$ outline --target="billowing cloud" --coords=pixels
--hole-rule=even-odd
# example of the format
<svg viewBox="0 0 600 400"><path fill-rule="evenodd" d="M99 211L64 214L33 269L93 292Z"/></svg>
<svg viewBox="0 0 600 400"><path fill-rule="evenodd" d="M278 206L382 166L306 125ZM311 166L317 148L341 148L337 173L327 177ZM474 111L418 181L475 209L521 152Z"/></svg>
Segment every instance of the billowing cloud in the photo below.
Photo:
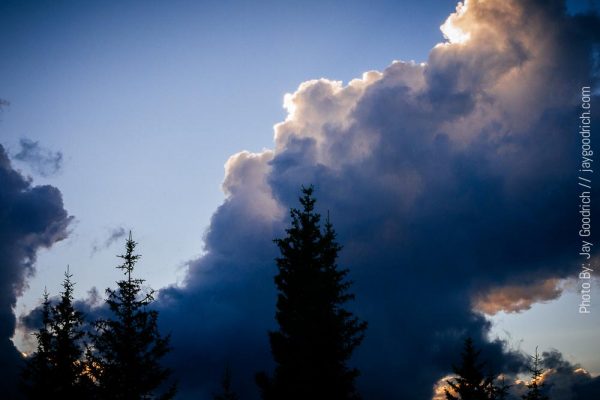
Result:
<svg viewBox="0 0 600 400"><path fill-rule="evenodd" d="M54 152L41 146L38 141L33 141L26 138L22 138L19 143L20 145L20 149L18 153L14 155L14 159L25 163L29 165L33 171L44 177L52 176L60 171L62 167L63 155L60 151Z"/></svg>
<svg viewBox="0 0 600 400"><path fill-rule="evenodd" d="M13 311L17 297L21 295L26 287L27 279L35 273L36 254L40 248L49 248L55 243L67 237L69 224L71 220L64 208L60 191L53 186L35 186L12 167L4 147L0 146L0 371L3 371L3 377L0 381L0 391L10 398L16 382L20 357L11 340L15 329L16 321Z"/></svg>
<svg viewBox="0 0 600 400"><path fill-rule="evenodd" d="M241 153L228 160L224 189L229 197L214 215L206 239L206 255L191 263L185 287L165 289L161 294L167 326L172 326L176 346L185 348L185 355L174 353L173 358L195 360L204 367L184 373L184 387L193 380L205 394L213 390L221 366L230 361L240 372L240 388L251 391L251 371L267 366L269 357L265 331L272 326L274 295L272 284L274 250L271 239L282 234L287 207L293 206L300 184L315 183L321 208L328 209L345 245L341 263L351 268L357 294L356 312L371 323L367 338L355 360L363 372L360 388L371 398L427 398L436 379L447 371L465 333L483 340L490 325L470 309L473 297L487 292L492 298L504 288L513 288L511 296L527 301L545 300L556 294L549 283L573 273L572 245L574 217L570 214L576 139L567 129L576 117L577 93L582 82L591 84L590 48L598 34L588 18L567 16L559 1L546 8L537 2L468 2L443 25L450 42L434 47L426 64L396 62L382 72L370 72L346 85L322 79L303 83L296 92L285 97L288 119L275 127L275 150L257 154ZM502 343L495 342L483 349L506 367L519 368L519 357L502 356ZM182 312L195 315L199 323L177 329ZM540 288L534 295L514 289L526 284ZM408 376L413 385L393 385L398 376Z"/></svg>
<svg viewBox="0 0 600 400"><path fill-rule="evenodd" d="M275 247L271 240L284 234L288 207L295 206L301 184L315 184L320 212L329 211L344 248L339 262L350 269L357 297L352 309L369 323L369 331L353 362L363 371L358 386L368 399L431 399L435 382L456 362L465 334L476 338L492 368L516 373L523 365L523 357L507 351L503 342L486 340L491 324L471 306L479 298L498 300L502 292L502 308L516 307L509 300L519 299L523 305L557 296L551 284L578 271L575 264L576 215L572 212L576 199L577 134L578 98L582 85L596 86L592 52L599 42L600 22L596 16L569 16L562 1L467 1L443 25L448 41L433 48L426 63L394 62L382 72L372 71L346 85L325 79L303 82L295 93L284 96L288 117L275 127L275 149L257 153L241 152L227 161L224 188L227 198L212 217L205 239L205 255L190 263L185 285L160 291L161 322L172 331L175 350L170 358L181 379L181 393L207 397L216 388L223 365L232 365L235 385L245 398L257 398L252 372L271 366L266 331L273 327L275 295L273 284ZM535 287L535 293L524 293L521 287Z"/></svg>
<svg viewBox="0 0 600 400"><path fill-rule="evenodd" d="M561 281L557 279L551 278L544 281L535 282L530 285L522 284L518 284L502 287L492 288L479 295L474 297L474 308L488 315L493 315L501 311L509 313L520 312L530 309L533 304L544 302L556 299L562 294Z"/></svg>

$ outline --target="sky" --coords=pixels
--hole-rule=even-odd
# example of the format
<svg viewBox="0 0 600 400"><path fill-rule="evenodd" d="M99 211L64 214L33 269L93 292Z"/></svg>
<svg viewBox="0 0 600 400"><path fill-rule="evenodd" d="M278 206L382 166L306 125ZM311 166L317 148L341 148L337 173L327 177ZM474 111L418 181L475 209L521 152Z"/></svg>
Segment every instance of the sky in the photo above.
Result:
<svg viewBox="0 0 600 400"><path fill-rule="evenodd" d="M158 305L166 329L172 330L175 350L168 361L175 366L202 359L201 367L182 373L180 397L210 394L222 365L230 361L235 374L269 367L266 331L272 327L274 290L271 286L275 252L271 239L282 235L288 208L295 206L300 184L314 183L321 210L329 210L345 249L340 260L350 267L357 293L356 312L367 317L372 327L355 360L364 372L358 386L372 398L430 398L434 380L443 376L462 333L471 333L500 364L518 372L521 351L558 349L568 365L580 364L594 376L600 373L600 359L592 350L600 332L600 314L578 315L575 187L576 144L570 132L577 119L577 94L583 83L596 84L599 32L593 18L572 16L596 7L593 2L562 2L470 1L460 12L452 0L409 2L185 2L0 2L0 97L10 102L0 110L0 163L5 171L3 207L27 210L16 217L2 219L2 287L6 290L0 314L6 321L1 349L8 348L16 320L38 306L44 287L57 294L67 264L74 275L77 297L84 300L94 286L100 293L120 277L114 269L127 232L132 229L143 257L139 272L159 292ZM417 374L398 359L416 360L412 345L416 341L435 344ZM410 391L384 384L398 374L421 387ZM239 391L253 398L251 373L239 377ZM13 340L25 352L29 344L20 330ZM481 313L485 300L494 299L491 312ZM181 316L192 313L198 318L184 326Z"/></svg>

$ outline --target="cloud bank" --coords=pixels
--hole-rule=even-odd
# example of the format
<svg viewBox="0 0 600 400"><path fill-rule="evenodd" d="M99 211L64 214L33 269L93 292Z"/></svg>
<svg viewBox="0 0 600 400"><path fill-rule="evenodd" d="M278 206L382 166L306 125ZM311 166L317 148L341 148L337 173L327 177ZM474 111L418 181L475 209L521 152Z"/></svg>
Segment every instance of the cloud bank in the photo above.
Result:
<svg viewBox="0 0 600 400"><path fill-rule="evenodd" d="M39 249L51 247L55 243L67 237L69 224L72 219L64 209L60 191L52 186L34 186L31 181L13 169L4 147L0 144L0 371L4 372L0 384L0 393L12 399L20 363L20 357L11 340L15 329L16 321L13 311L17 297L21 295L26 287L27 281L35 272L36 255Z"/></svg>
<svg viewBox="0 0 600 400"><path fill-rule="evenodd" d="M205 239L205 255L190 263L185 284L160 291L161 321L172 333L175 351L170 358L180 377L182 397L194 393L206 399L217 387L223 366L231 364L235 388L246 398L256 398L252 374L271 365L266 332L273 327L275 295L273 284L275 247L271 240L283 235L288 208L295 205L301 184L315 184L319 210L329 213L344 246L340 265L350 268L357 299L352 306L357 315L369 322L369 332L353 361L362 371L359 386L366 399L431 399L434 382L447 373L460 351L465 334L484 344L483 355L496 368L514 372L523 367L523 356L508 352L501 341L488 342L489 322L471 307L476 299L487 298L488 313L500 309L524 310L528 304L560 295L549 283L572 275L576 270L574 254L577 151L578 95L583 84L594 87L598 78L593 56L599 45L600 24L596 15L567 15L564 1L474 1L460 5L442 26L447 40L433 48L426 63L394 62L382 72L371 71L348 83L321 79L301 83L296 92L285 96L286 120L275 126L274 149L257 153L241 152L228 159L223 189L228 197L213 215ZM540 288L531 297L516 289L494 297L503 288L532 286Z"/></svg>

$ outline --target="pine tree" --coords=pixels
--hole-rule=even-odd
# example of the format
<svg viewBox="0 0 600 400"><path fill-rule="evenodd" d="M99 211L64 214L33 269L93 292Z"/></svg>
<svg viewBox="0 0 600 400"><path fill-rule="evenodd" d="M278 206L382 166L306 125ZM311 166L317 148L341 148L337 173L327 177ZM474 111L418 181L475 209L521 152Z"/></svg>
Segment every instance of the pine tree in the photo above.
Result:
<svg viewBox="0 0 600 400"><path fill-rule="evenodd" d="M107 289L106 292L108 297L106 301L114 317L100 320L95 324L97 332L92 335L92 346L88 354L98 387L99 397L103 399L119 400L170 399L175 395L175 385L171 386L160 393L170 375L170 370L160 365L161 358L170 351L169 336L160 336L157 323L158 312L147 308L154 299L152 290L144 293L142 285L145 280L133 277L134 268L140 257L135 251L136 243L130 234L126 242L126 253L119 256L124 262L116 268L124 271L125 279L117 281L117 290Z"/></svg>
<svg viewBox="0 0 600 400"><path fill-rule="evenodd" d="M504 376L501 377L500 384L496 386L495 395L495 399L499 400L503 400L508 399L510 387L513 385L508 385L505 380Z"/></svg>
<svg viewBox="0 0 600 400"><path fill-rule="evenodd" d="M484 378L483 369L484 363L480 363L478 359L480 351L475 350L472 338L466 338L460 367L453 366L453 370L457 377L446 381L454 393L445 388L445 393L447 400L486 400L488 397L486 388L489 384L489 380Z"/></svg>
<svg viewBox="0 0 600 400"><path fill-rule="evenodd" d="M542 360L538 353L537 346L536 348L535 355L531 357L531 361L529 366L529 370L531 374L531 381L527 386L529 391L521 397L525 400L549 400L548 396L542 394L542 389L544 385L541 379L544 371L541 365Z"/></svg>
<svg viewBox="0 0 600 400"><path fill-rule="evenodd" d="M43 314L43 326L35 335L38 342L37 350L28 361L24 374L25 382L25 391L29 398L37 399L41 396L66 399L77 399L89 397L89 391L91 383L85 372L85 364L83 360L83 353L84 321L83 314L75 309L73 305L73 294L74 284L71 280L72 276L67 269L59 302L53 307L50 303L47 292L44 293Z"/></svg>
<svg viewBox="0 0 600 400"><path fill-rule="evenodd" d="M37 342L37 346L36 351L27 358L25 367L22 373L23 386L23 391L28 399L34 399L41 398L51 392L53 386L52 367L53 360L51 355L52 347L52 335L50 331L51 317L51 305L48 293L46 289L44 291L42 307L42 326L34 335Z"/></svg>
<svg viewBox="0 0 600 400"><path fill-rule="evenodd" d="M231 369L227 366L224 373L221 386L222 393L214 396L214 400L240 400L236 393L232 390L231 385Z"/></svg>
<svg viewBox="0 0 600 400"><path fill-rule="evenodd" d="M73 293L74 285L71 281L72 276L67 269L63 283L63 289L60 300L52 310L51 327L55 341L53 348L54 357L55 379L54 386L58 393L64 394L66 398L80 398L84 396L88 381L84 373L85 367L83 360L83 351L82 340L85 334L83 329L84 323L84 315L73 307Z"/></svg>
<svg viewBox="0 0 600 400"><path fill-rule="evenodd" d="M485 387L488 400L505 400L508 396L511 385L507 384L504 376L499 377L501 378L496 378L492 375L486 379Z"/></svg>
<svg viewBox="0 0 600 400"><path fill-rule="evenodd" d="M270 344L276 367L272 379L264 373L257 374L257 382L265 400L290 400L303 399L352 400L360 398L355 388L355 379L359 374L359 370L346 366L354 350L362 342L367 325L344 308L344 304L355 298L349 291L352 282L347 280L348 270L338 268L336 261L341 247L336 241L336 234L328 217L322 230L320 226L320 215L314 211L315 201L312 187L302 189L300 201L303 209L291 209L291 227L286 230L286 237L274 240L282 255L276 259L278 271L275 281L278 291L276 317L279 327L278 331L269 332Z"/></svg>

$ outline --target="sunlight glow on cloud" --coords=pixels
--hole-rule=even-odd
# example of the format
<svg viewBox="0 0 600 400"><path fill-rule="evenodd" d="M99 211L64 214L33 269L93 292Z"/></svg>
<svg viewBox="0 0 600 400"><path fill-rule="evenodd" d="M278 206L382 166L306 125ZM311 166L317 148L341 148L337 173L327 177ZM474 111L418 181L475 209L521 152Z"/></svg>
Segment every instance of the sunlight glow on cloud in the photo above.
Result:
<svg viewBox="0 0 600 400"><path fill-rule="evenodd" d="M553 278L529 284L517 284L493 288L486 292L476 296L473 303L475 309L489 315L494 315L501 311L508 313L518 313L530 309L533 304L547 302L558 298L562 293L562 280Z"/></svg>
<svg viewBox="0 0 600 400"><path fill-rule="evenodd" d="M448 40L450 44L461 44L467 42L470 38L471 35L470 32L466 32L457 24L457 20L461 18L465 14L467 10L468 0L463 3L458 3L456 9L456 13L449 16L445 23L440 26L440 28L444 36Z"/></svg>
<svg viewBox="0 0 600 400"><path fill-rule="evenodd" d="M491 365L508 374L523 370L525 357L499 340L488 341L491 324L485 315L504 310L523 311L536 302L547 301L561 295L556 283L572 273L573 253L569 204L575 153L565 153L575 139L568 131L576 101L570 94L576 83L590 78L590 64L584 64L596 39L567 16L557 0L548 8L533 0L469 0L450 16L442 28L450 43L432 48L426 63L395 61L381 72L371 71L348 83L320 78L301 83L295 92L284 95L285 120L274 126L274 149L256 153L241 152L228 159L223 189L227 198L214 214L205 239L205 254L190 262L185 285L163 289L159 298L166 324L178 325L183 312L196 314L201 322L174 333L172 338L187 349L182 358L194 356L207 361L200 371L181 371L191 390L208 394L224 359L241 371L269 368L266 332L273 322L272 312L276 295L271 284L276 253L271 240L283 234L288 208L296 205L300 185L314 184L319 206L329 211L344 248L339 264L350 269L355 282L357 315L369 321L369 331L355 359L362 372L361 389L371 398L431 398L438 377L447 375L466 334L477 340ZM256 388L250 377L242 384L249 398ZM393 385L398 376L406 376L411 385ZM432 296L422 296L424 282ZM531 247L530 238L535 237L537 246Z"/></svg>

